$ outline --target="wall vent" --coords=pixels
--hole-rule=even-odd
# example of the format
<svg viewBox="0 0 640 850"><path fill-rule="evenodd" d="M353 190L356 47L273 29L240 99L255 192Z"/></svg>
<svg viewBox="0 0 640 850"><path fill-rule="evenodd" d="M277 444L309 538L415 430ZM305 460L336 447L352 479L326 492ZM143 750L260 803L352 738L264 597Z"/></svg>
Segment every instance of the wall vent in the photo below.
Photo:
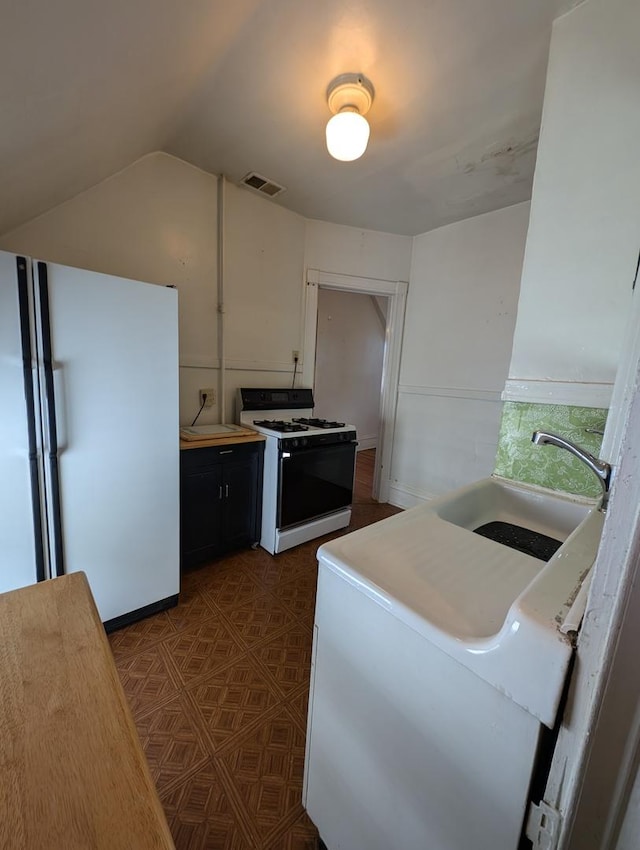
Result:
<svg viewBox="0 0 640 850"><path fill-rule="evenodd" d="M274 197L285 191L286 188L254 172L250 172L246 176L242 178L241 183L251 189L267 196Z"/></svg>

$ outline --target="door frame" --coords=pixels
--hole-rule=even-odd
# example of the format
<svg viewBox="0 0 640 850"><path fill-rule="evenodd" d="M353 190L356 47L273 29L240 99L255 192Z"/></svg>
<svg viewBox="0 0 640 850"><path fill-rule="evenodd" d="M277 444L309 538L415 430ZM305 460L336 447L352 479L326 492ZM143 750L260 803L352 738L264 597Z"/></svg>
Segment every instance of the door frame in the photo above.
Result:
<svg viewBox="0 0 640 850"><path fill-rule="evenodd" d="M306 278L305 312L302 379L304 386L314 387L315 377L318 308L318 289L324 289L368 295L388 297L389 301L386 326L380 401L378 443L372 496L383 503L389 500L391 460L395 428L401 352L408 285L407 281L392 281L339 274L308 268Z"/></svg>

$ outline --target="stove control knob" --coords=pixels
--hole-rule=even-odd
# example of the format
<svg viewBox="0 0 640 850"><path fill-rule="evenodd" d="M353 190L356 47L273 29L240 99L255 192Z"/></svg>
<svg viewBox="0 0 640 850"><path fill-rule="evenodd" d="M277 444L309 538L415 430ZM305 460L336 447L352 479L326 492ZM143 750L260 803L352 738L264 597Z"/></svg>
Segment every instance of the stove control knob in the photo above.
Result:
<svg viewBox="0 0 640 850"><path fill-rule="evenodd" d="M292 439L290 445L294 448L298 447L298 440L296 439Z"/></svg>
<svg viewBox="0 0 640 850"><path fill-rule="evenodd" d="M300 445L303 447L307 445L308 444L308 440L306 437L302 437L300 441Z"/></svg>

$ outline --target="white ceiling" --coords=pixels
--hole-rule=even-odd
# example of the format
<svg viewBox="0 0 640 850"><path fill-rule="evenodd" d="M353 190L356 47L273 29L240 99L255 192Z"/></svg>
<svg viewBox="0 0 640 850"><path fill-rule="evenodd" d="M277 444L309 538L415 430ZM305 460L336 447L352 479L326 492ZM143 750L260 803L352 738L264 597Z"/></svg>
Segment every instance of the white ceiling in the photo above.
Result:
<svg viewBox="0 0 640 850"><path fill-rule="evenodd" d="M165 150L203 168L237 181L253 170L288 188L275 202L312 218L409 235L530 198L552 19L578 3L574 0L251 0L0 0L0 234L74 195L153 150ZM324 127L330 115L325 100L326 86L335 75L360 71L372 80L377 94L370 112L371 138L367 154L354 164L331 160L324 147Z"/></svg>

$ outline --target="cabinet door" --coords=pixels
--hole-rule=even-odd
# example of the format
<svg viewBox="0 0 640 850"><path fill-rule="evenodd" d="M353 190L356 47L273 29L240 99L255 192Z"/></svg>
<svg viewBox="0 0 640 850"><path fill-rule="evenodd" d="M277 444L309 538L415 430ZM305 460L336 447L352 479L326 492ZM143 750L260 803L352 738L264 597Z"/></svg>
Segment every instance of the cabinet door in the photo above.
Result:
<svg viewBox="0 0 640 850"><path fill-rule="evenodd" d="M223 532L225 548L231 549L256 542L259 536L256 527L256 507L258 496L258 478L259 456L258 451L233 461L229 461L224 464L223 480L224 500L224 525Z"/></svg>
<svg viewBox="0 0 640 850"><path fill-rule="evenodd" d="M224 494L220 464L199 470L183 473L181 499L181 527L183 566L188 566L214 556L221 550L222 507Z"/></svg>

